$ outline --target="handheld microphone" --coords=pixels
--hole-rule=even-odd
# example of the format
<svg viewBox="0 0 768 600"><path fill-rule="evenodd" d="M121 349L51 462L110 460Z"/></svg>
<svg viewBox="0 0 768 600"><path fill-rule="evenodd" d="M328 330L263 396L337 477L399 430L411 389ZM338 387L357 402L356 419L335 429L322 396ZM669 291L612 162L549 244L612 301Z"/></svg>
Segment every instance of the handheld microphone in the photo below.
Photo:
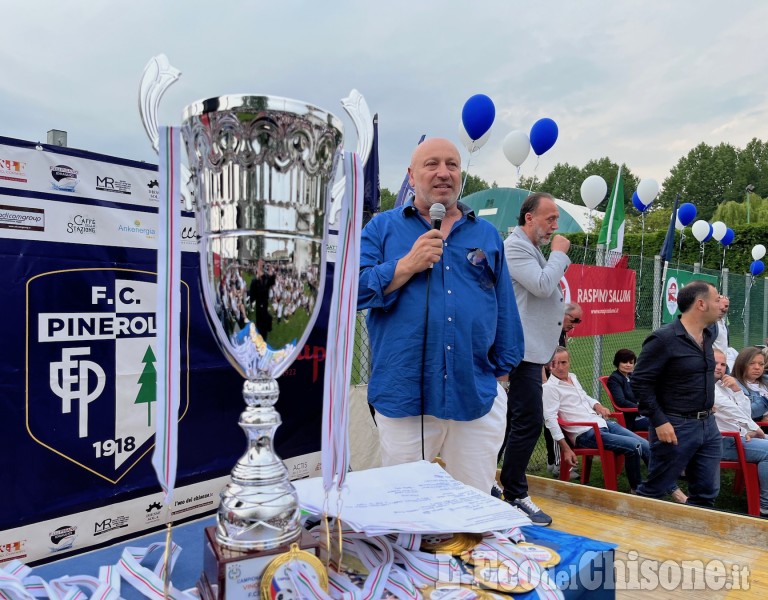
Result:
<svg viewBox="0 0 768 600"><path fill-rule="evenodd" d="M441 229L442 221L446 213L445 205L436 203L430 206L429 213L431 221L432 229L439 230ZM430 269L434 268L434 264L430 264L429 267Z"/></svg>
<svg viewBox="0 0 768 600"><path fill-rule="evenodd" d="M436 203L430 207L429 212L430 217L431 221L432 229L441 229L442 221L446 213L445 205Z"/></svg>

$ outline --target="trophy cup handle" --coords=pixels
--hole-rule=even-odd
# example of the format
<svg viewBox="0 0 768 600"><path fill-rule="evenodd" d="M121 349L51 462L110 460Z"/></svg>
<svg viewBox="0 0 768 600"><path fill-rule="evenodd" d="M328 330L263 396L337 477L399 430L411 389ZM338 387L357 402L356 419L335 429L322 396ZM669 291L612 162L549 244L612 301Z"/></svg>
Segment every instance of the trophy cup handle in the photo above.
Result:
<svg viewBox="0 0 768 600"><path fill-rule="evenodd" d="M145 67L139 86L139 113L146 133L155 152L159 152L158 115L159 104L166 90L180 78L181 71L172 66L164 54L160 54L151 58ZM191 174L187 166L182 163L181 168L181 180L183 184L181 189L187 211L192 209L192 193L190 184Z"/></svg>
<svg viewBox="0 0 768 600"><path fill-rule="evenodd" d="M352 89L348 97L342 99L341 104L352 120L356 130L357 138L356 152L364 165L366 163L371 153L373 141L373 124L370 110L363 96L356 89ZM332 187L332 202L329 214L329 226L336 225L344 193L346 177L343 173Z"/></svg>
<svg viewBox="0 0 768 600"><path fill-rule="evenodd" d="M151 58L145 67L140 83L139 92L139 111L143 126L155 152L159 152L159 141L157 119L157 115L160 101L166 90L180 78L181 72L170 64L164 53Z"/></svg>

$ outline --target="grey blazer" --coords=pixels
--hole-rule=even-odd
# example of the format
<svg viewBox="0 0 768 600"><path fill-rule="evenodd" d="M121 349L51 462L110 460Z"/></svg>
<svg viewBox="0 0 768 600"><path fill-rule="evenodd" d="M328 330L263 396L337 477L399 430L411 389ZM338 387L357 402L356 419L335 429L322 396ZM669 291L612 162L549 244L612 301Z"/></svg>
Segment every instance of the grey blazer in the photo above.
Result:
<svg viewBox="0 0 768 600"><path fill-rule="evenodd" d="M564 311L564 301L559 282L571 262L566 253L557 251L550 254L549 260L545 259L539 248L533 244L519 225L512 232L504 242L505 254L523 327L525 347L524 361L539 364L546 364L551 360L562 330Z"/></svg>

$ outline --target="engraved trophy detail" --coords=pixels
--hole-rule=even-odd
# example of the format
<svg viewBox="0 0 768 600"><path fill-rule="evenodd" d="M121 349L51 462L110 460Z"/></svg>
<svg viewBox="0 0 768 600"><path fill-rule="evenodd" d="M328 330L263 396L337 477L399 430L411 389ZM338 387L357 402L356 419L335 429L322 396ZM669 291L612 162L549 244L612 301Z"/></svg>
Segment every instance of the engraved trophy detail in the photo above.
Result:
<svg viewBox="0 0 768 600"><path fill-rule="evenodd" d="M218 343L234 367L247 379L242 392L247 406L239 421L248 438L248 449L235 465L230 482L223 492L217 517L216 540L232 550L269 550L296 540L300 532L298 499L285 467L273 450L273 433L282 421L274 408L279 392L276 379L293 362L314 325L324 287L327 214L337 152L342 140L342 123L331 114L298 101L266 96L224 96L197 102L184 111L182 134L187 150L197 212L203 296L207 314Z"/></svg>

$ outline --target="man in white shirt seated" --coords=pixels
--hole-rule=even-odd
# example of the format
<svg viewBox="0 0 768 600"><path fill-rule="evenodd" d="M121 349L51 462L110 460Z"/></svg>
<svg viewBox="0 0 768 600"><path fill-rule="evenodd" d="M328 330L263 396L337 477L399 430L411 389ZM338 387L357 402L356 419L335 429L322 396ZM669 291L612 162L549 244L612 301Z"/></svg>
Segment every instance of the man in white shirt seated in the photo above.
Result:
<svg viewBox="0 0 768 600"><path fill-rule="evenodd" d="M761 516L768 519L768 437L752 419L750 401L743 392L735 378L726 374L726 357L721 351L715 350L715 417L720 432L737 432L741 435L747 462L757 463L760 488L760 498ZM734 439L730 437L723 437L723 460L738 460Z"/></svg>
<svg viewBox="0 0 768 600"><path fill-rule="evenodd" d="M714 324L712 326L714 337L713 348L719 350L726 354L728 350L728 339L727 318L728 310L729 312L730 301L728 297L720 294L718 301L720 317L718 321Z"/></svg>
<svg viewBox="0 0 768 600"><path fill-rule="evenodd" d="M650 449L648 441L616 423L604 420L612 412L596 400L587 395L575 375L569 371L570 365L569 352L563 347L558 347L550 366L551 375L543 387L543 399L545 424L560 448L562 461L575 466L576 456L564 438L563 431L558 423L558 415L563 421L596 422L600 430L603 444L606 449L625 456L625 470L632 493L641 482L640 460L647 465L650 457ZM565 426L564 430L574 447L579 448L598 448L594 428L587 426Z"/></svg>

